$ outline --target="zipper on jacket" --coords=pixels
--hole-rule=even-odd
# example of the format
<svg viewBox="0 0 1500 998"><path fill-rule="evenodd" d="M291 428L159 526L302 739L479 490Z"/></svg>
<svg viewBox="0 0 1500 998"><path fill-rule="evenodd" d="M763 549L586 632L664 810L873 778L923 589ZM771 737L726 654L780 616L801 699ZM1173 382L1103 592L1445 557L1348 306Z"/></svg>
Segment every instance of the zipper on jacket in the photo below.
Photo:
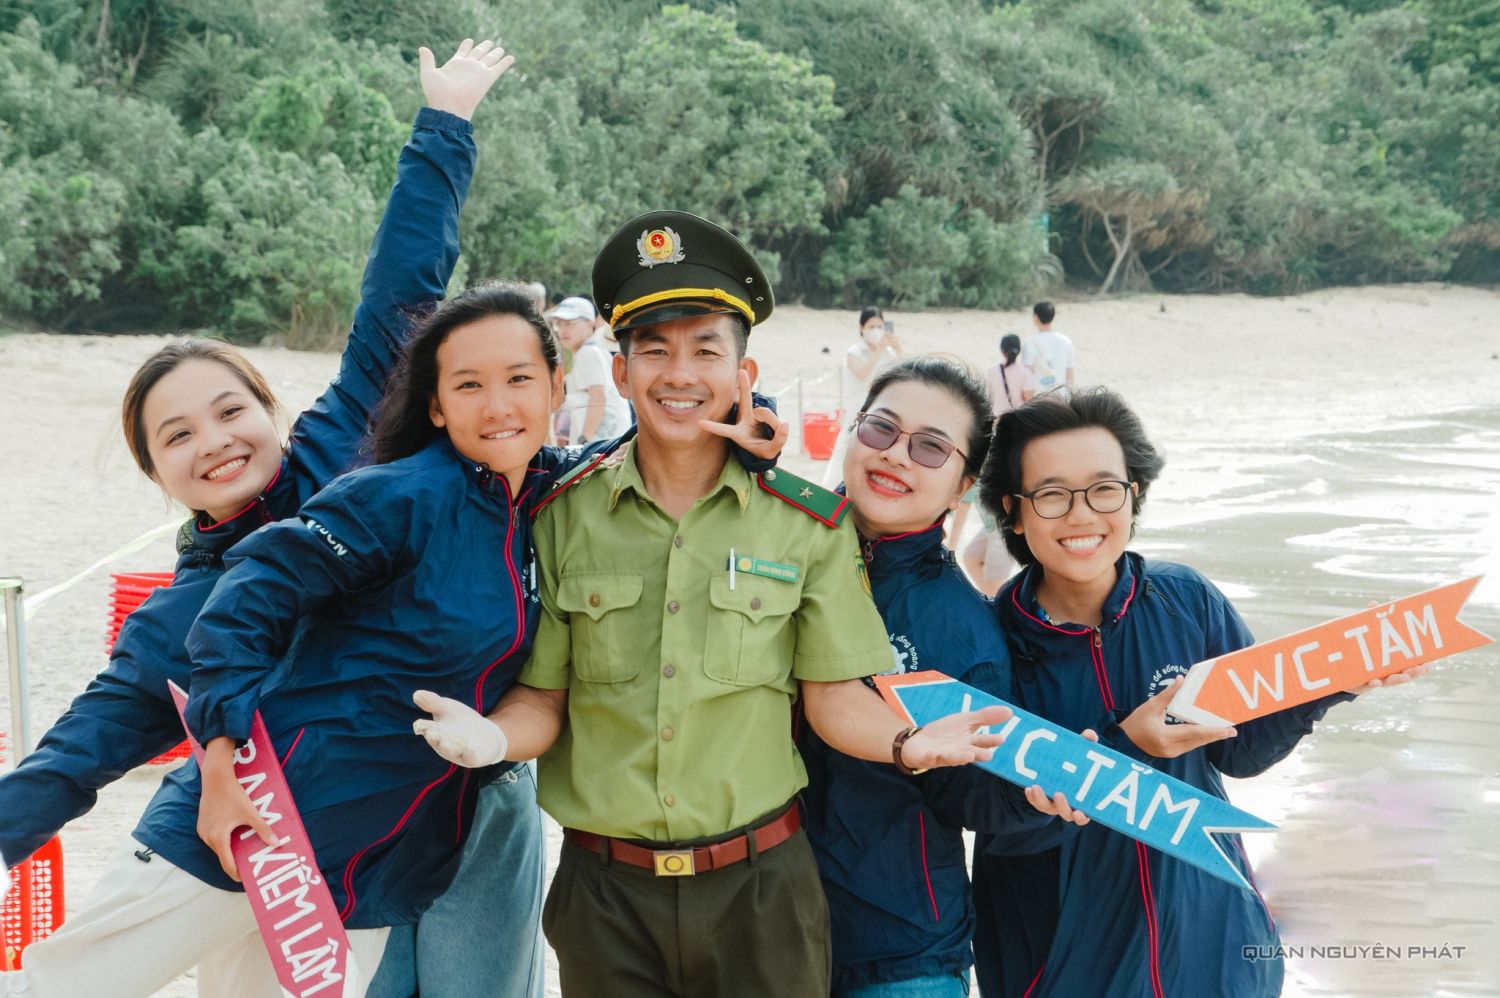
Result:
<svg viewBox="0 0 1500 998"><path fill-rule="evenodd" d="M1102 626L1096 626L1090 630L1090 656L1096 677L1096 683L1099 689L1104 707L1108 711L1114 711L1115 704L1109 683L1102 651Z"/></svg>
<svg viewBox="0 0 1500 998"><path fill-rule="evenodd" d="M1159 961L1159 933L1149 870L1149 856L1144 845L1136 843L1136 855L1138 867L1138 883L1143 912L1146 921L1148 974L1153 998L1163 998ZM1102 650L1102 625L1091 628L1089 635L1090 656L1096 675L1096 681L1106 710L1114 712L1115 704L1108 682L1106 668Z"/></svg>

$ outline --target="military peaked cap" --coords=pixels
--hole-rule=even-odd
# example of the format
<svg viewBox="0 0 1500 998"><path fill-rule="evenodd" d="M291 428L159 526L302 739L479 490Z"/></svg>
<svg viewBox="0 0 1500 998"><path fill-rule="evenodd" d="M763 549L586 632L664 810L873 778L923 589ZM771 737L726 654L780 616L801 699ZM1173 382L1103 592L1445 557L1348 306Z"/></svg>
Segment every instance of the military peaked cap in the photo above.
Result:
<svg viewBox="0 0 1500 998"><path fill-rule="evenodd" d="M748 248L730 232L706 219L684 212L662 210L643 214L622 225L607 241L596 258L592 274L593 297L615 333L693 315L731 313L742 315L750 326L765 321L775 305L772 290L763 271Z"/></svg>

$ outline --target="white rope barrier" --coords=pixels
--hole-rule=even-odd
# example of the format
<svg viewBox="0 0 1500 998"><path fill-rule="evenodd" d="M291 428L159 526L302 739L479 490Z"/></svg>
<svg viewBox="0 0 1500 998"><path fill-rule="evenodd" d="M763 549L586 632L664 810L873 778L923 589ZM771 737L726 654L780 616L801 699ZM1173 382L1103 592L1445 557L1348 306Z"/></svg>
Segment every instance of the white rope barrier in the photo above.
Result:
<svg viewBox="0 0 1500 998"><path fill-rule="evenodd" d="M72 588L101 568L142 549L161 537L179 530L184 522L184 518L178 518L150 530L98 560L67 580L26 599L24 610L24 619L29 621L38 608L54 597Z"/></svg>

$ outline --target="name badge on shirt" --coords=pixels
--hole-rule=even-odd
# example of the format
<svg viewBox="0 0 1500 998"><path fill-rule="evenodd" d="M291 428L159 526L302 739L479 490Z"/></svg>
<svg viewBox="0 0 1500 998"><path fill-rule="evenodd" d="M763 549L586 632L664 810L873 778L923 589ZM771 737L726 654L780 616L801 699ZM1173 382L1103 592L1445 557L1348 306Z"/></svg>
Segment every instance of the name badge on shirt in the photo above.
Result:
<svg viewBox="0 0 1500 998"><path fill-rule="evenodd" d="M798 566L775 562L750 556L741 555L736 557L734 567L737 572L764 577L786 582L797 582L801 576Z"/></svg>

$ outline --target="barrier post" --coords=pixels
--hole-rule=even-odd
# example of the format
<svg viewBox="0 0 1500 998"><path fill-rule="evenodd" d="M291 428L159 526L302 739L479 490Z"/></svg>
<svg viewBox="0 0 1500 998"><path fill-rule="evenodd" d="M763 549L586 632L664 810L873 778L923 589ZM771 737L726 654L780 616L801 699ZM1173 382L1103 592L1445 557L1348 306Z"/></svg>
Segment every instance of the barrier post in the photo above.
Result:
<svg viewBox="0 0 1500 998"><path fill-rule="evenodd" d="M24 756L30 753L34 745L31 735L25 637L24 592L23 580L18 577L2 577L0 587L4 597L9 688L13 744L8 754L10 768L14 768Z"/></svg>
<svg viewBox="0 0 1500 998"><path fill-rule="evenodd" d="M803 378L799 375L795 380L796 398L796 412L793 420L794 431L797 435L797 442L800 453L806 454L805 436L803 431L802 422L804 407Z"/></svg>

